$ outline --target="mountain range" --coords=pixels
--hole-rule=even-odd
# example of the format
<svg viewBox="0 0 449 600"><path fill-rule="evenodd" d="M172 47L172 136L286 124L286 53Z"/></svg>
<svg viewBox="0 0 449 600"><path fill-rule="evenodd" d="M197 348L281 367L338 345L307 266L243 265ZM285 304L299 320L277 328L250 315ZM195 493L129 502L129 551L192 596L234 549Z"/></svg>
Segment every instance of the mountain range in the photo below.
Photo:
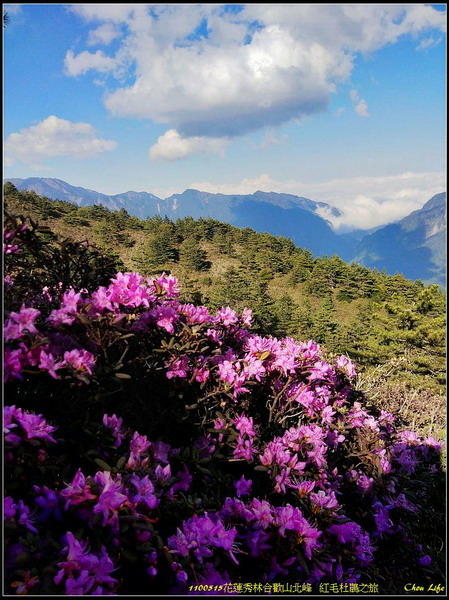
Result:
<svg viewBox="0 0 449 600"><path fill-rule="evenodd" d="M413 212L398 222L390 224L361 239L353 260L370 268L383 269L390 273L400 270L407 277L411 279L420 279L425 282L433 282L445 286L446 274L446 193L441 193L434 196L424 204L422 208Z"/></svg>
<svg viewBox="0 0 449 600"><path fill-rule="evenodd" d="M113 211L122 209L142 219L157 215L175 220L189 216L195 218L211 218L243 228L250 227L256 231L289 237L299 246L307 249L317 256L338 254L344 260L357 263L393 274L398 272L411 279L420 279L425 283L437 283L445 287L446 252L446 193L438 194L425 203L423 207L399 221L371 231L339 234L333 229L331 223L319 215L325 214L338 216L342 213L335 207L303 197L288 194L258 191L248 195L232 195L216 194L190 189L163 199L147 192L130 191L115 195L107 195L80 187L73 186L61 180L52 178L8 179L18 189L26 189L51 199L63 200L82 206L101 204Z"/></svg>

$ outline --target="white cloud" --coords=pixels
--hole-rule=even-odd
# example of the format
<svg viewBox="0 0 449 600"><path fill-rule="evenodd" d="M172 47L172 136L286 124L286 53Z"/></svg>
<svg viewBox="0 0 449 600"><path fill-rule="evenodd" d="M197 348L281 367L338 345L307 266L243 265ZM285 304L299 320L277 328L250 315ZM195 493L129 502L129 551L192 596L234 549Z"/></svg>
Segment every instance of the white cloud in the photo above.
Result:
<svg viewBox="0 0 449 600"><path fill-rule="evenodd" d="M349 93L351 100L355 104L354 109L357 114L362 117L369 117L368 106L366 100L360 98L358 91L353 89Z"/></svg>
<svg viewBox="0 0 449 600"><path fill-rule="evenodd" d="M426 5L348 4L248 4L238 13L226 11L222 5L207 4L95 5L71 5L71 10L96 26L89 36L91 42L100 31L111 32L121 24L126 24L126 34L115 56L110 58L99 51L93 54L84 51L76 55L70 50L66 57L66 73L79 76L91 69L112 74L121 84L105 95L105 104L113 115L146 118L176 130L182 138L208 137L213 139L230 137L300 119L326 110L338 84L349 81L357 54L372 52L408 34L418 37L445 28L445 14ZM366 100L358 98L355 110L360 116L369 116Z"/></svg>
<svg viewBox="0 0 449 600"><path fill-rule="evenodd" d="M70 11L83 17L88 21L101 20L118 23L126 21L134 11L135 7L136 6L124 4L108 4L71 4L69 7Z"/></svg>
<svg viewBox="0 0 449 600"><path fill-rule="evenodd" d="M106 23L89 32L87 43L89 46L98 45L106 45L110 44L113 40L121 36L121 31L113 25L109 23Z"/></svg>
<svg viewBox="0 0 449 600"><path fill-rule="evenodd" d="M285 144L288 138L288 134L283 134L279 136L276 136L275 132L269 129L265 134L265 135L260 145L261 149L269 148L275 146L281 146Z"/></svg>
<svg viewBox="0 0 449 600"><path fill-rule="evenodd" d="M90 70L94 70L102 73L113 72L116 68L116 59L106 56L102 51L98 50L94 53L84 51L75 56L74 51L70 50L66 54L64 62L65 72L67 75L76 76L83 74Z"/></svg>
<svg viewBox="0 0 449 600"><path fill-rule="evenodd" d="M424 203L434 195L446 189L445 172L431 172L429 173L409 173L380 177L362 177L332 180L322 183L307 183L293 180L287 181L276 180L266 173L252 179L248 178L233 184L216 184L209 182L193 182L187 187L213 193L234 194L251 194L258 190L292 194L309 198L317 202L323 202L340 209L343 213L341 217L336 217L324 209L320 209L319 214L333 223L335 228L344 230L353 228L368 229L395 221L422 207Z"/></svg>
<svg viewBox="0 0 449 600"><path fill-rule="evenodd" d="M158 138L157 142L149 149L149 155L152 160L172 161L181 159L193 154L199 154L197 153L208 154L213 153L222 155L229 141L223 138L212 138L196 136L190 137L183 137L175 130L173 129L168 131Z"/></svg>
<svg viewBox="0 0 449 600"><path fill-rule="evenodd" d="M113 115L147 118L159 123L170 123L184 136L205 136L216 137L237 135L269 125L274 126L289 120L324 110L329 102L329 95L333 87L331 80L337 71L349 74L350 64L344 57L332 55L318 45L306 46L273 25L255 34L252 44L228 47L225 53L221 47L205 46L201 52L191 46L158 48L153 40L146 40L144 52L146 59L138 64L139 75L134 85L120 88L106 97L106 105Z"/></svg>
<svg viewBox="0 0 449 600"><path fill-rule="evenodd" d="M9 135L5 144L5 160L9 166L18 161L28 165L36 165L47 158L59 156L69 156L77 158L89 158L105 151L113 150L118 146L115 141L97 138L95 130L89 123L75 123L53 116L49 116L38 124Z"/></svg>
<svg viewBox="0 0 449 600"><path fill-rule="evenodd" d="M289 32L301 31L300 36L309 42L319 43L328 48L332 47L351 52L372 52L388 44L397 42L400 37L406 34L416 35L431 29L446 30L446 14L427 5L395 4L339 4L311 5L269 4L263 5L247 4L239 17L246 16L260 21L265 24L276 22Z"/></svg>
<svg viewBox="0 0 449 600"><path fill-rule="evenodd" d="M368 117L369 115L367 102L363 99L361 99L357 104L355 107L355 111L359 116L364 117Z"/></svg>
<svg viewBox="0 0 449 600"><path fill-rule="evenodd" d="M419 44L418 43L417 50L423 51L438 45L442 40L442 37L435 38L435 37L424 38Z"/></svg>

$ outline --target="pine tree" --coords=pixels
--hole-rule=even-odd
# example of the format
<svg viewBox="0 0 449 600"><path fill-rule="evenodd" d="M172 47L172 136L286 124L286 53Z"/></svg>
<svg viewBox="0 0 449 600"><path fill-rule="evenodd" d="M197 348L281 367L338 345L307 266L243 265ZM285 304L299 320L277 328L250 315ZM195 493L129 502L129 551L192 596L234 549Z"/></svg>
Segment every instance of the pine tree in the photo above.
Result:
<svg viewBox="0 0 449 600"><path fill-rule="evenodd" d="M298 334L300 320L299 311L299 307L288 294L284 294L281 298L274 300L273 309L276 322L274 333L277 337L294 336Z"/></svg>
<svg viewBox="0 0 449 600"><path fill-rule="evenodd" d="M314 310L308 298L306 298L299 308L298 313L298 325L296 337L302 340L308 340L313 338L314 332L314 319L313 321Z"/></svg>
<svg viewBox="0 0 449 600"><path fill-rule="evenodd" d="M133 261L136 267L141 270L143 274L151 274L162 269L168 263L178 262L179 254L177 247L175 230L173 224L162 221L157 224L157 232L153 235L148 237L144 244L134 257ZM155 222L150 225L155 225Z"/></svg>
<svg viewBox="0 0 449 600"><path fill-rule="evenodd" d="M234 243L232 233L223 231L218 231L214 237L213 241L216 247L221 254L232 257L235 256Z"/></svg>
<svg viewBox="0 0 449 600"><path fill-rule="evenodd" d="M289 277L288 282L292 285L296 285L305 281L309 278L313 269L314 263L311 253L304 251L296 252L292 257L292 267L289 273Z"/></svg>
<svg viewBox="0 0 449 600"><path fill-rule="evenodd" d="M187 238L182 244L180 250L180 260L186 268L196 271L203 271L210 268L211 264L207 259L207 253L199 246L199 242L192 238Z"/></svg>
<svg viewBox="0 0 449 600"><path fill-rule="evenodd" d="M323 301L319 310L315 314L313 321L313 326L314 338L318 343L329 344L332 340L333 336L335 336L338 326L334 319L335 307L331 297L327 297Z"/></svg>

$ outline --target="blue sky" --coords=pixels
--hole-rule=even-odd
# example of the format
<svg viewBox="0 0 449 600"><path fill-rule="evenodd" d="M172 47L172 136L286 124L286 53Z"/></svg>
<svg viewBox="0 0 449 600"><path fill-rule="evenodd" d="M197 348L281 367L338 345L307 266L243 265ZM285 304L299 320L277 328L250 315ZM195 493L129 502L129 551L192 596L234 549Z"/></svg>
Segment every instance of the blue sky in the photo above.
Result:
<svg viewBox="0 0 449 600"><path fill-rule="evenodd" d="M344 213L334 226L367 228L395 220L422 206L432 195L445 190L446 5L332 4L311 5L125 4L12 4L5 7L11 19L4 32L4 177L55 177L76 185L111 194L129 190L148 191L164 197L191 187L213 192L252 193L258 189L297 194L338 206Z"/></svg>

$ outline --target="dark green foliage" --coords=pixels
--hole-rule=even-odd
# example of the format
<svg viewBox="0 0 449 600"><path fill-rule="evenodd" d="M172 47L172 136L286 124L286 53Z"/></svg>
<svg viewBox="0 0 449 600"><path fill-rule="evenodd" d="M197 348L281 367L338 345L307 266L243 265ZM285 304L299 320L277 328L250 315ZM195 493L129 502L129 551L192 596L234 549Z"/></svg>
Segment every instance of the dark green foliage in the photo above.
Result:
<svg viewBox="0 0 449 600"><path fill-rule="evenodd" d="M292 257L292 267L289 273L289 278L288 280L291 285L295 285L303 282L307 280L310 276L313 269L313 259L311 253L307 251L297 251L300 249L296 249L296 251Z"/></svg>
<svg viewBox="0 0 449 600"><path fill-rule="evenodd" d="M112 254L108 254L86 241L76 242L69 239L61 239L46 227L37 225L33 220L5 215L5 231L17 232L16 239L20 244L20 252L9 256L4 275L13 281L13 296L15 300L15 308L42 294L44 285L58 298L58 290L72 286L77 290L84 288L91 290L108 283L110 279L123 265L118 257ZM24 231L19 230L25 226Z"/></svg>
<svg viewBox="0 0 449 600"><path fill-rule="evenodd" d="M404 373L408 381L413 381L416 387L436 387L445 385L446 355L445 342L445 319L444 300L437 286L431 286L418 294L413 302L400 295L382 305L374 304L361 310L358 321L351 326L351 345L349 351L360 363L367 365L376 365L386 363L391 359L402 361Z"/></svg>
<svg viewBox="0 0 449 600"><path fill-rule="evenodd" d="M330 345L339 327L334 318L335 308L332 299L329 297L324 299L319 310L315 314L313 322L313 334L312 336L319 344Z"/></svg>
<svg viewBox="0 0 449 600"><path fill-rule="evenodd" d="M136 217L131 215L123 208L118 211L112 212L111 213L110 221L116 225L118 229L122 230L126 228L132 230L143 230L144 226L141 220Z"/></svg>
<svg viewBox="0 0 449 600"><path fill-rule="evenodd" d="M214 244L220 254L232 257L235 256L234 245L234 241L232 238L232 236L224 232L218 232L213 239Z"/></svg>
<svg viewBox="0 0 449 600"><path fill-rule="evenodd" d="M300 318L299 307L287 293L280 298L275 300L273 307L273 311L275 316L275 322L274 333L277 337L294 336L296 335L300 326Z"/></svg>
<svg viewBox="0 0 449 600"><path fill-rule="evenodd" d="M18 191L16 187L9 181L8 181L4 183L3 188L3 192L5 196L9 196L16 195Z"/></svg>
<svg viewBox="0 0 449 600"><path fill-rule="evenodd" d="M64 224L65 223L70 226L75 227L90 227L90 222L77 214L70 214L70 213L63 217Z"/></svg>
<svg viewBox="0 0 449 600"><path fill-rule="evenodd" d="M324 297L333 292L344 279L347 268L346 264L337 256L335 254L332 258L324 257L320 260L316 260L314 267L308 280L306 286L308 292L319 297Z"/></svg>
<svg viewBox="0 0 449 600"><path fill-rule="evenodd" d="M193 238L188 238L182 244L180 250L180 260L186 268L196 271L204 271L209 269L211 264L207 259L207 253L200 247L198 242Z"/></svg>
<svg viewBox="0 0 449 600"><path fill-rule="evenodd" d="M129 248L134 246L134 242L129 233L125 232L119 223L101 221L98 225L95 226L94 230L98 235L103 246L107 248L118 246Z"/></svg>
<svg viewBox="0 0 449 600"><path fill-rule="evenodd" d="M155 271L161 270L166 263L172 263L178 261L179 257L179 251L177 247L176 236L173 225L162 221L158 228L157 232L146 240L142 248L135 258L135 263L138 269L143 273L149 274ZM151 227L155 224L151 222Z"/></svg>

